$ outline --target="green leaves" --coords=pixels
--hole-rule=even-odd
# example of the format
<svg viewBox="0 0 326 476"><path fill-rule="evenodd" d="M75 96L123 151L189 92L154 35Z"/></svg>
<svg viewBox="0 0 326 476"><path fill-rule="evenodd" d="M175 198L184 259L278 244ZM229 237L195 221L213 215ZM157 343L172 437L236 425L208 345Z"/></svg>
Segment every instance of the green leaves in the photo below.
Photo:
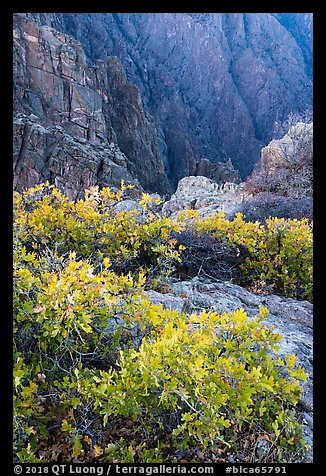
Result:
<svg viewBox="0 0 326 476"><path fill-rule="evenodd" d="M247 347L264 345L273 354L274 339L267 340L275 334L261 333L264 328L262 317L267 311L263 308L260 315L250 321L243 310L221 316L204 312L198 316L179 316L176 312L173 320L167 322L159 333L144 338L138 351L126 349L120 353L119 370L109 374L102 372L101 377L96 376L91 393L95 401L96 408L100 408L105 427L111 418L119 415L137 420L141 417L142 424L148 424L149 437L155 427L154 422L164 421L165 415L172 412L175 416L175 425L170 429L176 445L202 444L206 446L216 439L221 440L231 446L236 432L230 421L238 421L238 432L244 423L257 424L267 432L273 431L277 440L279 436L273 417L282 413L285 406L295 402L299 383L294 380L289 367L287 377L280 371L277 358L273 361L269 355L251 351L251 359L247 359ZM225 349L225 344L232 341L232 336L236 336L236 343L220 356L219 345ZM196 330L191 331L190 323L195 320L197 324ZM247 361L247 368L239 363L244 357ZM85 394L82 389L87 386L80 382L81 395ZM265 398L272 393L274 398ZM288 361L293 364L293 356ZM215 329L215 338L211 333ZM171 318L171 311L166 311Z"/></svg>
<svg viewBox="0 0 326 476"><path fill-rule="evenodd" d="M263 324L269 310L261 307L259 315L249 319L243 308L221 315L205 311L197 315L182 313L151 304L144 292L145 287L159 285L173 272L173 266L180 258L180 249L173 235L186 225L155 214L151 197L144 194L142 218L135 212L116 212L113 205L122 198L126 187L119 193L91 188L83 199L73 204L53 187L42 185L21 194L15 194L14 315L15 366L13 375L14 397L15 451L18 461L33 462L52 441L59 439L67 461L89 459L93 461L146 462L169 461L178 449L232 447L244 431L253 436L262 430L273 436L275 445L293 446L300 440L295 416L286 410L296 404L300 395L300 384L307 376L292 355L280 360L277 354L277 345L281 338ZM240 215L231 223L220 213L204 222L191 211L188 215L198 232L211 232L233 247L244 246L253 256L247 272L252 276L263 275L266 280L291 292L297 288L296 277L306 286L310 267L301 267L299 252L304 251L305 259L310 260L310 229L302 222L270 222L266 230L257 223L244 223ZM275 230L282 231L282 247L276 251ZM276 266L284 270L284 275L275 275ZM49 450L47 459L58 455Z"/></svg>
<svg viewBox="0 0 326 476"><path fill-rule="evenodd" d="M221 211L214 216L204 219L197 218L195 222L189 226L202 234L209 234L231 248L238 246L244 247L249 255L241 267L243 283L264 290L268 288L290 297L312 300L313 248L313 225L306 219L299 220L295 219L289 220L282 218L271 218L266 220L266 225L256 222L245 222L240 212L233 221L228 221Z"/></svg>
<svg viewBox="0 0 326 476"><path fill-rule="evenodd" d="M62 421L61 428L62 431L70 433L74 431L74 425L73 425L69 423L68 423L66 419L65 419Z"/></svg>
<svg viewBox="0 0 326 476"><path fill-rule="evenodd" d="M181 229L182 224L156 213L151 209L159 201L151 198L148 194L144 194L140 204L144 209L141 219L139 210L118 211L114 208L115 204L122 199L128 187L124 186L123 190L113 193L107 187L99 191L97 187L92 187L85 192L85 198L74 203L65 198L52 186L45 184L30 189L22 194L14 193L14 232L22 247L36 249L39 255L55 252L60 256L73 252L83 259L91 259L96 269L110 266L119 273L126 273L130 270L135 271L141 267L147 268L152 280L156 279L157 285L173 272L174 264L180 261L180 251L177 240L171 239L171 234ZM31 254L27 258L33 260Z"/></svg>

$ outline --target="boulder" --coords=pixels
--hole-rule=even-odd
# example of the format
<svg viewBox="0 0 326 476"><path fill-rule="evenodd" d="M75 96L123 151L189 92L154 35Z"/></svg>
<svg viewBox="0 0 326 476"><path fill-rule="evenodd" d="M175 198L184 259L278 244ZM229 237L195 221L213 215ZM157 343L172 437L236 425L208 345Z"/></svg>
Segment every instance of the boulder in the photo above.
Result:
<svg viewBox="0 0 326 476"><path fill-rule="evenodd" d="M144 210L143 209L138 203L138 202L134 200L127 199L119 202L114 206L114 210L118 212L129 212L133 210L135 210L139 212L139 213L143 213Z"/></svg>
<svg viewBox="0 0 326 476"><path fill-rule="evenodd" d="M220 211L230 214L235 210L244 197L242 192L243 184L239 184L231 182L218 183L204 176L189 176L180 180L176 192L172 195L170 200L163 205L162 211L169 216L174 216L176 212L189 209L198 210L201 217L207 217Z"/></svg>
<svg viewBox="0 0 326 476"><path fill-rule="evenodd" d="M166 293L162 294L152 290L145 292L152 303L153 304L158 305L162 305L166 309L175 310L180 313L184 311L185 305L185 301L183 298L170 293Z"/></svg>

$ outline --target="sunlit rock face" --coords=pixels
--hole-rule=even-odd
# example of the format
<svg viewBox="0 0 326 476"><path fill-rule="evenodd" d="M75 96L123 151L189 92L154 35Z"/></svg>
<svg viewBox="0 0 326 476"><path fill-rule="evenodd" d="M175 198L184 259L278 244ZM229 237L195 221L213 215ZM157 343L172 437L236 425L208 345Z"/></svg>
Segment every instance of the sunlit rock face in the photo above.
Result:
<svg viewBox="0 0 326 476"><path fill-rule="evenodd" d="M207 217L221 211L228 215L233 213L244 198L243 189L243 183L237 184L233 182L228 182L218 183L203 176L188 176L180 180L176 192L172 195L170 200L164 203L162 209L168 216L176 216L180 211L189 210L197 210L200 216Z"/></svg>

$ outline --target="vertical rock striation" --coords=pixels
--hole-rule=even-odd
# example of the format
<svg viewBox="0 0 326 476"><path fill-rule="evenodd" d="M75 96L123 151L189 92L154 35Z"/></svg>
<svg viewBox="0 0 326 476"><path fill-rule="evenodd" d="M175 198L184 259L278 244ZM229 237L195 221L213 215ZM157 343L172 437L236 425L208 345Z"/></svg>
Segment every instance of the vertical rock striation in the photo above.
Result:
<svg viewBox="0 0 326 476"><path fill-rule="evenodd" d="M78 42L46 25L40 25L22 15L16 15L14 33L14 111L15 115L14 128L14 168L15 184L17 188L34 185L40 181L57 177L58 184L65 182L69 189L82 170L87 170L88 179L82 180L81 185L104 184L111 178L113 183L123 178L129 180L136 177L143 187L151 191L163 192L170 189L157 144L155 125L153 119L144 109L138 88L128 82L122 65L118 58L112 56L105 61L97 61L93 67L88 65L83 48ZM65 157L68 164L71 158L76 162L70 173L71 184L67 184L67 177L57 176L59 169L51 166L54 153L61 156L61 163ZM108 166L110 160L120 167Z"/></svg>
<svg viewBox="0 0 326 476"><path fill-rule="evenodd" d="M312 14L173 13L39 14L23 14L28 29L39 29L44 46L42 54L34 40L29 39L28 72L23 62L16 66L17 87L20 91L20 103L27 102L35 115L44 112L54 121L69 121L71 130L83 129L79 134L88 135L89 140L108 140L117 143L130 161L131 171L147 189L168 191L175 187L181 178L188 175L204 175L215 180L225 180L220 163L231 163L243 179L251 173L260 156L261 149L273 138L275 121L282 122L291 112L299 114L312 107ZM45 68L31 71L41 66L33 61L48 63L60 75L66 75L62 85L57 85L52 99L48 97L52 85L47 74L46 101L40 98ZM76 108L81 107L78 98L87 103L87 114L75 113ZM34 86L24 84L27 74L32 78ZM24 42L15 49L23 49L27 39L25 34ZM31 31L26 31L27 36L36 38ZM56 98L64 98L59 106ZM79 43L66 36L74 37Z"/></svg>
<svg viewBox="0 0 326 476"><path fill-rule="evenodd" d="M259 157L260 149L272 139L275 120L284 120L290 112L300 112L312 106L312 14L226 14L172 13L154 14L38 14L39 21L50 24L69 33L83 43L88 56L93 60L114 54L120 58L127 72L127 77L141 89L146 105L156 119L162 151L169 176L175 183L184 176L195 173L193 164L204 158L214 163L230 157L235 168L239 170L243 178L251 172Z"/></svg>

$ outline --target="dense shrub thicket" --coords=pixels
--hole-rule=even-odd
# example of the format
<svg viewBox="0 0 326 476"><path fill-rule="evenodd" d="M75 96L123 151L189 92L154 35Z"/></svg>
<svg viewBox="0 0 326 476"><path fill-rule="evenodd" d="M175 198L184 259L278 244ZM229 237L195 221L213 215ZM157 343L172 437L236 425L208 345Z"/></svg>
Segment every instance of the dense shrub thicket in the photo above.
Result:
<svg viewBox="0 0 326 476"><path fill-rule="evenodd" d="M239 258L235 277L241 284L249 286L253 289L277 293L294 298L312 300L313 244L313 224L306 218L301 220L272 217L266 219L264 223L258 221L252 222L247 222L241 213L237 213L233 220L226 219L223 212L219 212L213 216L206 219L199 218L197 211L190 210L180 215L192 220L185 225L201 237L207 236L218 242L228 250L233 250Z"/></svg>
<svg viewBox="0 0 326 476"><path fill-rule="evenodd" d="M130 272L138 273L139 269L144 269L149 279L170 274L173 269L173 263L179 259L179 249L177 241L172 238L172 233L180 231L180 224L155 212L155 204L159 205L160 199L152 200L149 195L144 194L139 208L127 211L114 208L122 199L128 188L122 183L121 191L112 192L107 188L100 191L95 187L86 191L85 199L73 203L52 186L43 184L22 194L15 194L15 232L20 244L25 246L27 251L32 251L43 257L54 252L61 256L74 251L78 259L89 259L97 272L103 268L103 259L110 260L111 269L119 274Z"/></svg>
<svg viewBox="0 0 326 476"><path fill-rule="evenodd" d="M123 197L125 187L115 194L108 189L87 191L84 201L71 202L52 186L41 185L22 193L14 193L14 397L15 462L53 461L102 462L225 461L229 452L241 454L244 460L252 461L256 440L260 436L268 440L270 447L267 461L291 461L300 459L305 446L295 412L300 394L300 383L307 377L293 355L283 359L277 353L280 336L264 325L269 310L262 308L259 315L249 320L243 309L221 315L203 312L199 315L182 314L151 304L146 296L145 289L166 285L180 267L185 249L177 237L191 231L193 239L210 235L222 256L222 250L231 250L232 259L245 248L247 255L241 259L241 274L249 282L264 278L287 293L310 294L311 225L307 221L270 219L266 225L244 222L240 214L230 223L221 213L206 221L191 215L174 220L158 215L150 196L144 194L138 210L117 212L116 205Z"/></svg>

